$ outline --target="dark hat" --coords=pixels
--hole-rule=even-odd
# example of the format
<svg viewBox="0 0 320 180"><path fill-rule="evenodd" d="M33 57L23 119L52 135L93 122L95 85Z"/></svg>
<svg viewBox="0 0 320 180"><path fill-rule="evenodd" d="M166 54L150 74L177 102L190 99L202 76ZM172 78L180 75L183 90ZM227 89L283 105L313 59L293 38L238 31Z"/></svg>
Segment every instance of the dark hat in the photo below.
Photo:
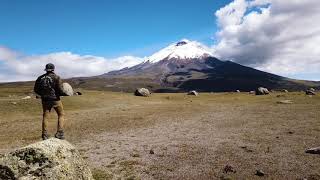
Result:
<svg viewBox="0 0 320 180"><path fill-rule="evenodd" d="M47 65L46 63L45 70L46 71L54 71L55 67L54 64L50 63L48 63Z"/></svg>

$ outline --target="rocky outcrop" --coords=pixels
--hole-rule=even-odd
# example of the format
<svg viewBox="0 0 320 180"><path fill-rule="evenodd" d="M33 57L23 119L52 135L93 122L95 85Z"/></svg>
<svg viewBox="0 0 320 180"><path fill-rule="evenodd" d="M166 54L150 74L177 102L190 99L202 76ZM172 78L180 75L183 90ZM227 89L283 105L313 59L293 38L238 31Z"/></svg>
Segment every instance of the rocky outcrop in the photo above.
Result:
<svg viewBox="0 0 320 180"><path fill-rule="evenodd" d="M270 93L268 89L263 87L259 87L255 92L256 95L266 95Z"/></svg>
<svg viewBox="0 0 320 180"><path fill-rule="evenodd" d="M142 96L147 97L151 95L149 94L151 94L149 90L145 88L138 88L137 90L136 88L135 94L134 92L135 96Z"/></svg>
<svg viewBox="0 0 320 180"><path fill-rule="evenodd" d="M71 180L75 179L84 180L89 180L93 179L91 172L87 165L81 157L78 151L71 144L64 140L54 139L56 138L52 138L47 140L35 143L7 154L0 156L0 179L43 179L54 180L58 179Z"/></svg>

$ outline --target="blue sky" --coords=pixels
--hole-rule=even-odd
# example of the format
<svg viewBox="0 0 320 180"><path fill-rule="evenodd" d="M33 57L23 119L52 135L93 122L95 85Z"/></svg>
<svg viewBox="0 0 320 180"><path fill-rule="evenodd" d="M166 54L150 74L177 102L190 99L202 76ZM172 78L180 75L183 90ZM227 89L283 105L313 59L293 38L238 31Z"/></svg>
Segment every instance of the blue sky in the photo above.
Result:
<svg viewBox="0 0 320 180"><path fill-rule="evenodd" d="M45 0L29 0L25 1L17 0L0 0L0 44L27 54L42 54L63 51L69 51L79 54L93 54L98 56L111 57L126 55L142 56L149 55L154 52L172 42L184 38L188 38L202 42L206 44L213 44L212 38L216 28L216 21L214 12L231 1L224 0L123 0L57 0L53 1Z"/></svg>
<svg viewBox="0 0 320 180"><path fill-rule="evenodd" d="M214 55L222 60L232 60L240 64L283 76L300 79L320 80L320 50L318 46L320 42L320 23L314 20L320 18L320 0L293 1L271 0L129 0L0 0L0 81L33 80L42 70L45 63L54 62L59 69L63 77L84 76L96 75L134 65L142 62L144 56L149 56L170 44L185 38L203 43L211 49Z"/></svg>

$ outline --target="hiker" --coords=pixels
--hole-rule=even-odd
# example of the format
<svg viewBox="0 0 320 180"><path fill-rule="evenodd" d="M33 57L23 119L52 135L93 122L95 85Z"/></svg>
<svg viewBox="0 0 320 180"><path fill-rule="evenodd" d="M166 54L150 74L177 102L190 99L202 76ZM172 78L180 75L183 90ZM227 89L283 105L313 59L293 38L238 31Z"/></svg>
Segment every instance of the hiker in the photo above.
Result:
<svg viewBox="0 0 320 180"><path fill-rule="evenodd" d="M45 140L49 138L49 136L47 130L48 121L49 117L49 113L50 113L52 108L57 112L58 118L57 132L55 135L55 137L60 139L64 139L64 133L63 129L64 123L64 112L62 103L60 99L60 95L62 94L62 82L60 77L54 73L55 68L54 64L50 63L45 66L45 69L46 73L38 77L35 83L34 89L35 93L36 93L41 96L42 102L43 113L42 130L42 139Z"/></svg>

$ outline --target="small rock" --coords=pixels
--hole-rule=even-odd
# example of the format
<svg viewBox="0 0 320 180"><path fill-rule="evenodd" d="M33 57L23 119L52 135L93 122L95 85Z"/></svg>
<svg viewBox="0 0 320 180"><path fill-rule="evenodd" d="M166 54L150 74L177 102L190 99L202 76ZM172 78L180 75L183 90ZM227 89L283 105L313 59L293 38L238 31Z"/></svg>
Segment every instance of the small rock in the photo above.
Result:
<svg viewBox="0 0 320 180"><path fill-rule="evenodd" d="M288 131L288 134L293 134L295 132L292 131Z"/></svg>
<svg viewBox="0 0 320 180"><path fill-rule="evenodd" d="M261 170L256 170L256 171L255 175L260 176L264 176L266 174Z"/></svg>
<svg viewBox="0 0 320 180"><path fill-rule="evenodd" d="M236 171L234 167L230 165L226 165L223 170L224 173L230 173L228 172L235 173L236 173Z"/></svg>
<svg viewBox="0 0 320 180"><path fill-rule="evenodd" d="M11 104L16 105L17 105L17 102L11 102Z"/></svg>
<svg viewBox="0 0 320 180"><path fill-rule="evenodd" d="M75 93L75 95L82 95L82 93L78 91L78 92Z"/></svg>
<svg viewBox="0 0 320 180"><path fill-rule="evenodd" d="M150 154L154 154L154 150L152 148L149 152Z"/></svg>
<svg viewBox="0 0 320 180"><path fill-rule="evenodd" d="M31 98L31 96L25 96L27 97L23 97L22 100L32 99Z"/></svg>
<svg viewBox="0 0 320 180"><path fill-rule="evenodd" d="M310 96L315 95L316 95L315 91L307 90L306 93L306 95L312 95Z"/></svg>
<svg viewBox="0 0 320 180"><path fill-rule="evenodd" d="M137 90L136 88L135 94L134 92L135 96L138 96L149 97L151 94L149 90L145 88L138 88Z"/></svg>
<svg viewBox="0 0 320 180"><path fill-rule="evenodd" d="M191 91L189 91L187 95L191 95L198 96L199 95L197 91L193 90Z"/></svg>
<svg viewBox="0 0 320 180"><path fill-rule="evenodd" d="M293 104L292 100L280 100L282 101L277 101L277 104Z"/></svg>
<svg viewBox="0 0 320 180"><path fill-rule="evenodd" d="M130 155L133 157L139 157L141 156L137 153L134 153Z"/></svg>
<svg viewBox="0 0 320 180"><path fill-rule="evenodd" d="M249 94L255 94L255 91L250 91Z"/></svg>
<svg viewBox="0 0 320 180"><path fill-rule="evenodd" d="M268 89L263 87L260 87L256 89L255 94L258 95L266 95L270 93Z"/></svg>
<svg viewBox="0 0 320 180"><path fill-rule="evenodd" d="M320 147L314 147L316 148L311 148L306 150L305 152L311 154L320 154Z"/></svg>
<svg viewBox="0 0 320 180"><path fill-rule="evenodd" d="M237 94L238 93L242 92L240 90L236 90Z"/></svg>

